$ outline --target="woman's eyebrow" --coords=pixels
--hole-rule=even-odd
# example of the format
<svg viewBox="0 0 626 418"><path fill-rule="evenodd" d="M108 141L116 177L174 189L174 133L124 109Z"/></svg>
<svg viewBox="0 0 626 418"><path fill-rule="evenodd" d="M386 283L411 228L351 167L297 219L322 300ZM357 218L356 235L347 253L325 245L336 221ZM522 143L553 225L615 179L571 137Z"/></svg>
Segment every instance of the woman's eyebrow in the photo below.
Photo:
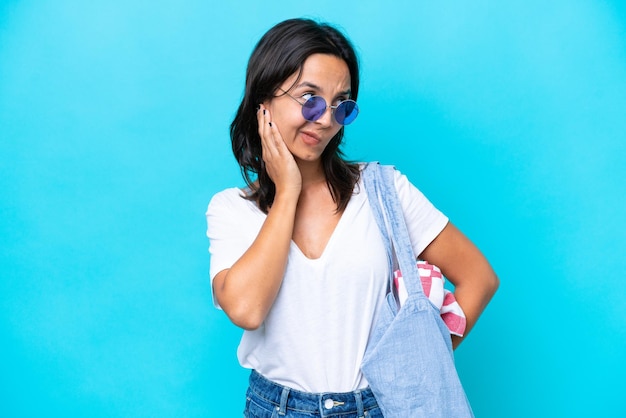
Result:
<svg viewBox="0 0 626 418"><path fill-rule="evenodd" d="M320 91L321 89L320 87L313 83L306 81L304 81L296 86L295 88L299 88L306 87L310 88L314 90Z"/></svg>
<svg viewBox="0 0 626 418"><path fill-rule="evenodd" d="M323 91L320 87L313 83L306 81L305 81L295 86L295 89L306 87L316 91ZM339 93L338 92L337 96L341 96L343 95L350 96L351 94L351 89L349 88Z"/></svg>

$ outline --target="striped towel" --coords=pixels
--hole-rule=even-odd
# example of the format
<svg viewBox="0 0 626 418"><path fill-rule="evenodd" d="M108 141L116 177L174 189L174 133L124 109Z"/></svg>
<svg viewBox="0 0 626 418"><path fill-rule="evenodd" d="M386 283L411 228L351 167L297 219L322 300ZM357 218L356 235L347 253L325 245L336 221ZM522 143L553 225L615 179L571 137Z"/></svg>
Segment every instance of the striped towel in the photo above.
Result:
<svg viewBox="0 0 626 418"><path fill-rule="evenodd" d="M453 293L444 288L445 279L437 266L430 264L426 261L418 260L417 265L424 293L428 297L435 307L439 308L443 320L452 335L463 336L466 326L466 320L464 312L456 300ZM394 271L394 283L397 289L400 306L402 306L408 296L400 270Z"/></svg>

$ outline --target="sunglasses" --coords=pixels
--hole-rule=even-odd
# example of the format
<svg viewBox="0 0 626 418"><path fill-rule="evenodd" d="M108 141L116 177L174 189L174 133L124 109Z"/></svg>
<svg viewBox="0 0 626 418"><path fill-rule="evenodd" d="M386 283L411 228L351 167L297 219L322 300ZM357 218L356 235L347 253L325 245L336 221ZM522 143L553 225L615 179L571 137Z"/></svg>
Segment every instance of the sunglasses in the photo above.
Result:
<svg viewBox="0 0 626 418"><path fill-rule="evenodd" d="M285 94L297 102L302 106L302 114L305 120L312 122L316 121L323 116L327 108L330 108L334 118L340 125L348 125L354 121L358 115L359 111L358 105L355 101L350 99L341 101L335 106L328 106L324 98L314 94L303 102L292 96L287 92L283 90Z"/></svg>

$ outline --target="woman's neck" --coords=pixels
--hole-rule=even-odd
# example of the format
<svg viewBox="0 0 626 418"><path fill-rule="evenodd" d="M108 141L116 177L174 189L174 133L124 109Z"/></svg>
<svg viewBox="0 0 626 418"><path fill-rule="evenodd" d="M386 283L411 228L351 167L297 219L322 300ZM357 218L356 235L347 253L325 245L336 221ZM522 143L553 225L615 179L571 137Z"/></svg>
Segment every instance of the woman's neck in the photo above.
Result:
<svg viewBox="0 0 626 418"><path fill-rule="evenodd" d="M326 177L320 160L313 162L309 162L299 161L298 164L301 173L302 179L302 184L304 188L317 184L326 182Z"/></svg>

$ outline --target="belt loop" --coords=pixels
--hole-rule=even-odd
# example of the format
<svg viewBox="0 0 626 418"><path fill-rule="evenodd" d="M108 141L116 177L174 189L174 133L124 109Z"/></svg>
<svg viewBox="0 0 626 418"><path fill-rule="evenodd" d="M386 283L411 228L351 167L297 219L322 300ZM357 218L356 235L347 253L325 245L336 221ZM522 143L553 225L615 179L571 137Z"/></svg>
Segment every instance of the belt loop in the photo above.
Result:
<svg viewBox="0 0 626 418"><path fill-rule="evenodd" d="M364 418L364 408L362 399L362 395L360 390L358 390L354 392L354 394L357 408L357 412L358 418Z"/></svg>
<svg viewBox="0 0 626 418"><path fill-rule="evenodd" d="M287 401L288 399L290 389L287 387L283 387L283 389L281 395L279 411L279 415L285 416L286 414Z"/></svg>

